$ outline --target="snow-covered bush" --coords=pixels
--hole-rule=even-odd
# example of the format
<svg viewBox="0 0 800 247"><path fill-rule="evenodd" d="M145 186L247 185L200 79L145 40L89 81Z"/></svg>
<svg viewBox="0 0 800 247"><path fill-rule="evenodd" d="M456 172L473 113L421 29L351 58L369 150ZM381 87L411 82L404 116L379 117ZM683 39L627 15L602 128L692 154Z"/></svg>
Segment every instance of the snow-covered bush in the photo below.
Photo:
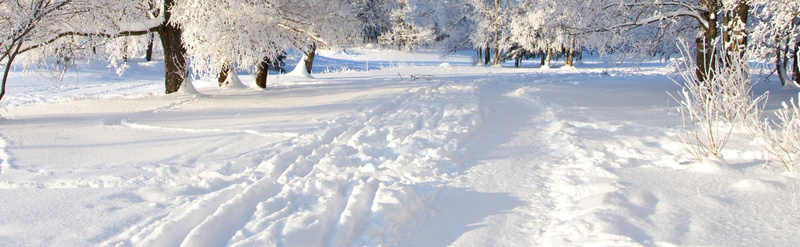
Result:
<svg viewBox="0 0 800 247"><path fill-rule="evenodd" d="M718 157L733 129L737 125L747 125L758 118L760 107L767 97L767 93L757 97L753 96L752 87L747 59L747 55L729 54L723 49L717 49L716 59L711 64L712 69L710 73L698 73L696 64L685 44L680 47L684 59L678 61L677 67L683 82L675 82L682 86L682 90L675 99L680 102L679 111L683 117L684 131L678 135L679 141L684 144L684 150L699 160L709 157Z"/></svg>
<svg viewBox="0 0 800 247"><path fill-rule="evenodd" d="M766 119L755 127L756 131L752 132L763 141L763 148L770 154L770 158L780 161L788 171L793 171L795 163L800 155L800 111L793 98L788 105L785 101L782 104L783 108L778 110L775 114L779 121L774 121Z"/></svg>

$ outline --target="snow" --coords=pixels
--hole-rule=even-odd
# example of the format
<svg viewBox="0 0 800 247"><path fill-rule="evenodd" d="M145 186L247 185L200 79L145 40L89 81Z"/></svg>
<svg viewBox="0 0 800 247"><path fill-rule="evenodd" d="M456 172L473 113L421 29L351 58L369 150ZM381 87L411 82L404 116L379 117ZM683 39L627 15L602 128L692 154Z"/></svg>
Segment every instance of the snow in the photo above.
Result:
<svg viewBox="0 0 800 247"><path fill-rule="evenodd" d="M247 86L242 82L237 73L229 73L225 80L222 84L227 88L234 88L238 89L247 88Z"/></svg>
<svg viewBox="0 0 800 247"><path fill-rule="evenodd" d="M292 76L301 78L306 79L312 79L313 77L309 74L305 63L303 62L298 62L295 67L291 72L287 73L287 76ZM305 61L307 58L306 54L303 54L302 58L298 61Z"/></svg>
<svg viewBox="0 0 800 247"><path fill-rule="evenodd" d="M790 246L798 242L797 174L783 172L781 165L769 164L746 130L735 128L721 159L694 161L673 138L683 125L676 103L666 92L678 92L668 66L657 62L628 67L606 67L595 58L574 68L541 70L537 61L523 63L523 68L474 66L470 51L443 58L432 52L403 52L350 48L346 51L319 51L312 78L270 74L268 90L258 89L246 73L228 79L242 81L249 90L220 89L215 78L192 80L196 93L164 94L159 63L133 62L121 78L100 62L89 62L60 81L38 74L13 73L0 112L0 246L275 246L421 246L670 246L701 245ZM769 111L797 94L773 80L757 84L756 92L770 91ZM553 69L564 65L554 61Z"/></svg>

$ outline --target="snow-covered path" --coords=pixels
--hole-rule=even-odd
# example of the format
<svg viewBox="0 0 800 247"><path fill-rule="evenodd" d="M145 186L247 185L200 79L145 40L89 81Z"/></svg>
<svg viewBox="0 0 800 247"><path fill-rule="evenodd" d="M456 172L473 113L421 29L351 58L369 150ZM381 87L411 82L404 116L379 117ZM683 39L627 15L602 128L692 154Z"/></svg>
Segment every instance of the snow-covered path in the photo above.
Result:
<svg viewBox="0 0 800 247"><path fill-rule="evenodd" d="M411 54L408 60L425 60L427 64L318 74L313 78L270 77L281 84L268 90L219 89L210 81L196 81L201 95L162 95L147 90L158 87L157 79L137 78L133 82L97 81L27 97L36 87L23 85L0 112L0 246L377 246L576 246L767 245L788 245L799 240L793 232L796 178L760 168L764 157L743 133L734 133L725 154L727 163L695 163L680 152L680 147L670 136L681 121L667 92L677 90L660 66L637 71L626 69L521 69L473 66L443 64L435 56ZM354 53L350 58L363 59L364 54ZM792 96L775 92L777 98ZM350 65L368 64L351 60Z"/></svg>
<svg viewBox="0 0 800 247"><path fill-rule="evenodd" d="M500 85L488 85L484 82L482 88L483 113L486 119L481 129L471 141L468 155L464 158L465 165L472 166L461 176L453 181L452 186L444 190L435 204L433 221L443 221L429 227L440 227L454 221L474 220L462 227L450 228L438 232L446 233L451 237L442 239L453 242L431 243L424 240L419 242L431 246L450 244L461 246L489 246L540 245L543 231L549 222L549 217L553 210L553 204L547 182L552 168L549 159L558 153L550 149L554 141L549 134L552 130L553 114L540 104L530 104L514 98L517 85L510 84ZM424 239L441 239L429 236L421 234ZM437 232L432 230L421 232Z"/></svg>
<svg viewBox="0 0 800 247"><path fill-rule="evenodd" d="M556 246L589 244L610 245L636 245L636 241L624 235L603 234L607 226L604 221L594 218L595 207L602 204L602 199L620 188L620 180L606 169L612 169L600 156L614 157L619 153L615 150L629 151L640 143L623 142L614 147L607 137L617 129L643 124L626 121L614 125L596 118L604 116L600 106L573 105L577 98L570 98L570 90L563 90L562 85L552 85L545 82L551 79L532 76L532 80L545 83L532 83L527 79L508 81L509 76L501 76L481 81L481 99L485 121L471 142L464 163L470 166L444 190L434 205L431 220L418 233L424 240L413 243L426 245L433 239L443 240L431 245L483 246L497 244L507 246ZM606 131L599 146L589 145L582 139L593 136ZM470 220L475 221L445 230L436 230L446 225ZM645 111L665 113L667 108L656 104ZM667 150L647 150L655 157ZM664 97L654 89L653 94L639 97ZM611 145L616 149L608 150L602 145ZM567 75L560 78L568 80L574 76ZM630 112L630 114L643 114L643 112ZM658 123L661 119L649 119ZM442 236L430 236L431 232ZM594 97L616 97L614 95Z"/></svg>

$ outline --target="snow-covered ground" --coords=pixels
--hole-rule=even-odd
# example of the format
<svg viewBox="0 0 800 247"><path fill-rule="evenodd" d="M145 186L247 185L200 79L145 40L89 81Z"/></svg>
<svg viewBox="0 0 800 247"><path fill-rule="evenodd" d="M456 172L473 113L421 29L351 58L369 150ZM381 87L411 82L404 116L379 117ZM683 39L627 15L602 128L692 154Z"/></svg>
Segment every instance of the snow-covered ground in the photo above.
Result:
<svg viewBox="0 0 800 247"><path fill-rule="evenodd" d="M0 246L363 246L667 246L680 245L741 246L790 246L800 243L797 175L784 173L780 165L764 165L766 156L744 130L736 130L723 153L724 161L698 163L682 152L674 136L682 127L676 103L667 93L679 90L670 79L670 67L659 62L609 68L592 58L572 69L537 70L538 62L525 63L522 68L474 66L470 51L441 59L437 54L353 49L320 52L312 78L284 74L269 76L269 90L254 89L252 77L241 71L240 77L250 88L217 88L215 80L195 80L199 94L163 95L162 63L134 61L122 78L97 61L67 73L61 82L41 73L14 73L0 111ZM768 111L796 94L771 82L757 84L757 92L771 91Z"/></svg>

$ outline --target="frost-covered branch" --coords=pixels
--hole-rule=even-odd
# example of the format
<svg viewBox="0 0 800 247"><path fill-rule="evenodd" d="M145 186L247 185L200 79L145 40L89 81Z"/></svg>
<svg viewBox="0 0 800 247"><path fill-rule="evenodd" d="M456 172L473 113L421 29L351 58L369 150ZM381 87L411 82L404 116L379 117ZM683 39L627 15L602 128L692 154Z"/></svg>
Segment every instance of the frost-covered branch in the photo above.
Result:
<svg viewBox="0 0 800 247"><path fill-rule="evenodd" d="M650 24L669 19L681 17L690 17L698 21L702 28L709 28L709 24L708 21L704 20L700 14L700 13L695 11L682 9L683 10L679 10L663 13L656 13L653 15L640 19L636 19L631 21L612 25L612 26L592 28L593 29L580 30L580 32L606 32L619 29L625 28L638 27Z"/></svg>
<svg viewBox="0 0 800 247"><path fill-rule="evenodd" d="M265 60L274 61L287 49L305 46L310 41L322 46L334 46L347 41L358 30L355 11L347 0L318 1L302 0L273 0L259 1L237 0L217 1L185 0L180 2L172 9L175 14L171 21L179 24L183 30L183 41L191 58L192 68L198 74L204 76L216 76L220 70L232 64L247 68L259 68Z"/></svg>

